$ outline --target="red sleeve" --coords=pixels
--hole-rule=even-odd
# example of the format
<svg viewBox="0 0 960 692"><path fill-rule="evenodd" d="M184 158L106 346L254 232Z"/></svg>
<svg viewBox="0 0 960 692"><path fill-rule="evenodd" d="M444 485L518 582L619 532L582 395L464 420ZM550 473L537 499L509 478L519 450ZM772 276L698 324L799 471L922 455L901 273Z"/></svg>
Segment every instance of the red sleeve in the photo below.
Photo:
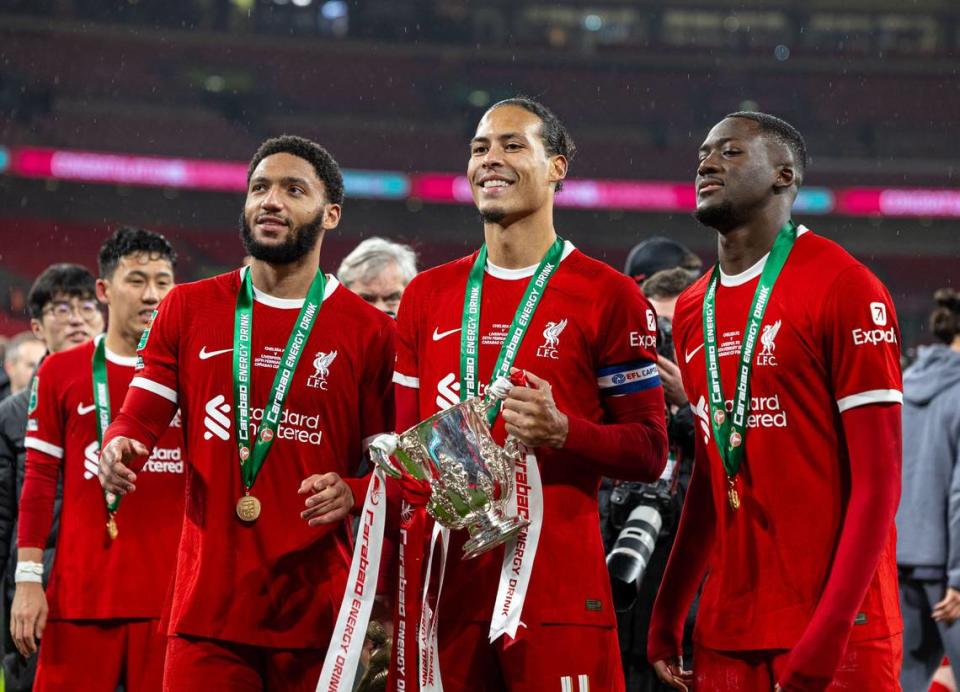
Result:
<svg viewBox="0 0 960 692"><path fill-rule="evenodd" d="M63 381L56 373L57 356L50 356L44 361L32 382L26 435L24 442L26 453L24 481L19 504L17 546L27 548L46 548L52 523L57 483L64 457L65 437L65 420L57 391L57 383Z"/></svg>
<svg viewBox="0 0 960 692"><path fill-rule="evenodd" d="M806 629L789 656L779 684L785 692L823 690L830 684L844 651L854 620L877 568L892 527L900 494L901 472L901 406L894 404L878 404L849 409L841 415L850 461L851 489L834 561L821 599Z"/></svg>
<svg viewBox="0 0 960 692"><path fill-rule="evenodd" d="M360 404L360 421L364 455L371 439L378 435L392 430L394 419L394 397L391 379L395 357L395 328L393 320L386 320L382 324L371 347L364 355L365 371L361 377ZM362 477L344 477L344 481L351 489L354 499L353 512L359 515L372 473L368 473Z"/></svg>
<svg viewBox="0 0 960 692"><path fill-rule="evenodd" d="M653 481L662 473L668 454L664 396L656 364L657 319L653 309L634 283L622 276L623 281L611 287L596 329L599 337L597 385L603 400L605 414L603 424L568 415L569 429L564 449L571 451L607 476L627 480Z"/></svg>
<svg viewBox="0 0 960 692"><path fill-rule="evenodd" d="M711 486L709 463L702 439L698 434L693 473L684 503L677 534L652 612L648 635L647 657L652 662L679 655L682 651L683 628L691 603L706 573L714 537L715 515Z"/></svg>
<svg viewBox="0 0 960 692"><path fill-rule="evenodd" d="M419 326L419 277L415 277L405 290L398 313L396 323L396 360L393 378L394 383L398 385L397 392L397 409L399 414L401 403L400 387L404 387L415 392L419 390L418 332ZM401 432L422 419L419 416L405 426L397 424L396 431ZM415 406L414 413L418 413Z"/></svg>
<svg viewBox="0 0 960 692"><path fill-rule="evenodd" d="M173 289L165 298L141 339L138 355L140 362L137 375L133 379L120 411L104 435L104 444L119 436L136 439L152 450L161 435L166 431L178 407L178 360L180 340L181 306L181 287Z"/></svg>
<svg viewBox="0 0 960 692"><path fill-rule="evenodd" d="M900 356L900 335L895 308L887 290L865 266L857 265L842 272L834 282L824 302L823 314L819 321L825 328L823 336L832 384L839 410L843 412L853 407L876 403L902 403Z"/></svg>

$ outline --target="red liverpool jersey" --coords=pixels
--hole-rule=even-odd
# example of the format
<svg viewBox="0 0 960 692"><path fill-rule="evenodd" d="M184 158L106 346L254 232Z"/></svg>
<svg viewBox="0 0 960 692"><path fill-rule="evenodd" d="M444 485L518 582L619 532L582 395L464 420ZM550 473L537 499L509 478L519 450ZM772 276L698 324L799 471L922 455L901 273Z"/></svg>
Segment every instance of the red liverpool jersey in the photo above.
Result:
<svg viewBox="0 0 960 692"><path fill-rule="evenodd" d="M568 241L560 265L549 282L513 364L550 382L558 410L593 423L619 423L610 412L611 397L651 398L657 416L663 417L663 394L655 365L656 315L633 281L576 250ZM599 525L597 493L601 475L655 478L663 467L651 468L642 461L642 449L622 468L603 468L566 449L536 449L543 485L543 525L521 620L527 623L576 623L612 625L615 621ZM477 253L420 274L406 289L398 318L398 355L394 379L397 384L418 389L419 414L422 419L459 402L460 332L467 277ZM468 561L461 560L466 531L452 532L450 554L442 592L441 619L490 622L505 549L501 547ZM478 382L489 383L503 341L535 267L511 271L488 264L483 284L479 335ZM502 444L505 435L502 417L494 425L494 437Z"/></svg>
<svg viewBox="0 0 960 692"><path fill-rule="evenodd" d="M697 621L697 640L709 648L724 650L792 648L805 629L824 589L840 534L849 488L849 462L840 414L850 408L875 403L902 402L898 327L892 299L877 278L839 246L800 227L799 237L774 287L763 321L752 372L744 461L739 473L741 508L735 511L728 506L726 475L714 441L709 416L703 333L702 307L709 276L705 276L680 296L673 325L677 355L688 397L698 419L697 442L705 447L710 466L694 471L709 474L717 520ZM764 260L737 276L722 275L715 297L718 358L727 410L732 410L742 337ZM888 540L852 633L852 639L878 638L900 631L893 524Z"/></svg>
<svg viewBox="0 0 960 692"><path fill-rule="evenodd" d="M185 515L176 573L169 632L282 648L322 647L327 645L345 585L351 553L347 522L312 528L300 517L305 497L296 494L303 478L333 471L344 477L356 477L365 439L393 427L391 376L394 359L394 322L328 277L324 299L294 375L272 447L251 491L262 503L262 511L255 523L241 523L234 510L243 490L235 431L233 380L234 317L241 272L233 272L175 288L163 301L142 353L144 363L118 420L110 428L107 438L122 435L144 440L156 435L159 421L180 405L188 454ZM251 349L250 440L255 438L282 354L304 300L279 299L255 290ZM352 484L356 503L362 503L365 484ZM150 479L139 479L142 488Z"/></svg>
<svg viewBox="0 0 960 692"><path fill-rule="evenodd" d="M18 546L44 548L50 529L57 472L63 475L63 498L56 556L47 591L51 619L159 618L174 567L182 520L185 460L178 415L157 442L142 471L143 491L122 500L116 515L119 536L111 541L106 530L108 514L98 476L99 447L93 392L92 362L95 345L102 337L46 358L38 372L36 399L31 405L26 434L26 478L21 501ZM107 374L112 415L117 415L134 374L136 357L121 357L106 350Z"/></svg>

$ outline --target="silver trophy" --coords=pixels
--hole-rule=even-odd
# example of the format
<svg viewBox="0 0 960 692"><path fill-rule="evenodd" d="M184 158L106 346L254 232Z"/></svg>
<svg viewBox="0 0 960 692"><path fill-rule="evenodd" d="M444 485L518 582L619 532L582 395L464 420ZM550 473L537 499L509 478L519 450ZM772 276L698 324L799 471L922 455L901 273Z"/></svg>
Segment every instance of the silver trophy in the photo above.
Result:
<svg viewBox="0 0 960 692"><path fill-rule="evenodd" d="M507 502L513 492L514 464L523 452L518 441L510 435L502 448L492 438L486 415L510 385L507 379L505 384L496 383L488 389L489 397L475 396L436 414L398 435L381 435L370 446L370 457L387 475L397 478L407 475L428 482L432 491L426 509L440 524L451 529L468 529L470 537L464 545L464 559L472 558L510 540L529 524L529 520L507 514Z"/></svg>

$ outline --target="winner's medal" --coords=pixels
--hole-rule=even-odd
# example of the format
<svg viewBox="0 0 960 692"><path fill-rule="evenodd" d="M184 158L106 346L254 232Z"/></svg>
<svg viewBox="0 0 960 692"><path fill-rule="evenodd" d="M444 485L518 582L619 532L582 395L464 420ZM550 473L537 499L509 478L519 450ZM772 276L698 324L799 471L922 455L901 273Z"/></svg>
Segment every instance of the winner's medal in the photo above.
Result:
<svg viewBox="0 0 960 692"><path fill-rule="evenodd" d="M99 340L94 350L92 365L93 395L96 414L98 448L102 451L104 434L110 423L111 415L107 377L105 345L106 336L102 336ZM104 497L108 514L106 525L107 534L111 541L115 540L119 534L116 517L120 502L119 497L113 493L104 490Z"/></svg>
<svg viewBox="0 0 960 692"><path fill-rule="evenodd" d="M261 503L257 498L251 495L245 495L239 499L236 505L236 514L240 520L249 523L256 521L261 512Z"/></svg>
<svg viewBox="0 0 960 692"><path fill-rule="evenodd" d="M714 439L727 476L727 496L730 509L735 512L742 506L738 474L745 452L746 422L750 406L750 382L756 345L763 317L775 284L797 238L797 226L789 220L779 231L762 271L750 309L741 347L734 402L729 416L725 412L725 402L720 375L716 330L715 299L720 276L719 262L714 268L703 302L703 328L706 367L709 389L710 416Z"/></svg>
<svg viewBox="0 0 960 692"><path fill-rule="evenodd" d="M261 502L250 493L275 438L293 376L323 301L326 284L325 276L321 270L316 273L282 355L267 401L259 431L251 446L250 433L250 379L253 309L254 296L251 269L247 268L244 273L237 299L235 314L233 360L234 392L234 405L237 443L244 494L236 503L236 515L244 523L253 523L258 519L262 509Z"/></svg>

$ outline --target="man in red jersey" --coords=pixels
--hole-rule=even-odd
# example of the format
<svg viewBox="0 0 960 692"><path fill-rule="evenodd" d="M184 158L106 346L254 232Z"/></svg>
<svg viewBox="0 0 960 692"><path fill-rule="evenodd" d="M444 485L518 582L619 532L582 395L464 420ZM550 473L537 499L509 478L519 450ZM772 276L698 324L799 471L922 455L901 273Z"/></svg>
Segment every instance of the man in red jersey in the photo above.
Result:
<svg viewBox="0 0 960 692"><path fill-rule="evenodd" d="M647 652L663 680L682 690L692 685L699 692L746 690L897 690L901 651L893 521L899 495L901 381L899 365L899 333L892 298L873 274L834 243L792 223L790 212L803 178L807 155L802 137L792 126L770 115L742 111L726 117L711 130L700 148L696 179L698 220L719 232L719 264L680 296L673 321L676 349L687 394L700 421L696 464L677 536L652 616ZM706 575L696 623L693 672L684 670L680 658L682 627L689 603Z"/></svg>
<svg viewBox="0 0 960 692"><path fill-rule="evenodd" d="M184 423L189 460L184 523L172 597L163 689L174 691L208 690L213 679L218 690L314 690L347 578L351 543L346 516L368 487L365 480L354 478L365 438L388 429L393 419L391 375L394 358L394 322L318 269L322 237L339 224L344 183L337 163L323 147L301 137L285 136L265 141L251 160L241 229L245 250L253 257L250 267L177 288L164 300L141 354L145 364L110 431L101 466L105 487L124 495L151 482L133 471L179 403Z"/></svg>
<svg viewBox="0 0 960 692"><path fill-rule="evenodd" d="M112 692L121 683L129 690L160 690L163 665L163 639L157 626L175 560L184 488L182 439L178 421L163 432L143 470L152 476L148 491L121 504L104 494L97 480L98 458L103 433L123 401L135 371L137 345L156 307L173 285L174 251L162 236L141 229L119 228L100 249L97 297L108 306L107 334L45 359L33 384L26 435L26 471L19 509L16 591L12 608L11 633L18 650L25 656L34 653L42 635L35 690L82 690ZM56 557L45 594L42 585L42 553L50 532L57 481L63 475L63 497Z"/></svg>
<svg viewBox="0 0 960 692"><path fill-rule="evenodd" d="M428 606L422 628L417 623L422 584L423 511L411 507L423 494L406 490L398 551L401 573L397 602L392 688L415 690L419 674L429 689L474 690L622 690L623 682L610 590L598 522L597 491L602 476L650 481L660 476L667 454L662 390L655 365L656 315L629 278L576 250L571 243L558 238L553 225L553 202L574 152L573 142L556 116L543 105L523 97L496 103L482 118L471 143L467 175L484 224L485 245L479 252L420 274L408 285L398 316L397 402L399 431L484 389L494 376L522 369L530 386L512 387L493 429L498 442L511 433L532 451L518 466L516 502L532 523L518 539L469 561L462 560L465 531L451 534L446 570L427 579ZM437 615L432 604L442 578Z"/></svg>

